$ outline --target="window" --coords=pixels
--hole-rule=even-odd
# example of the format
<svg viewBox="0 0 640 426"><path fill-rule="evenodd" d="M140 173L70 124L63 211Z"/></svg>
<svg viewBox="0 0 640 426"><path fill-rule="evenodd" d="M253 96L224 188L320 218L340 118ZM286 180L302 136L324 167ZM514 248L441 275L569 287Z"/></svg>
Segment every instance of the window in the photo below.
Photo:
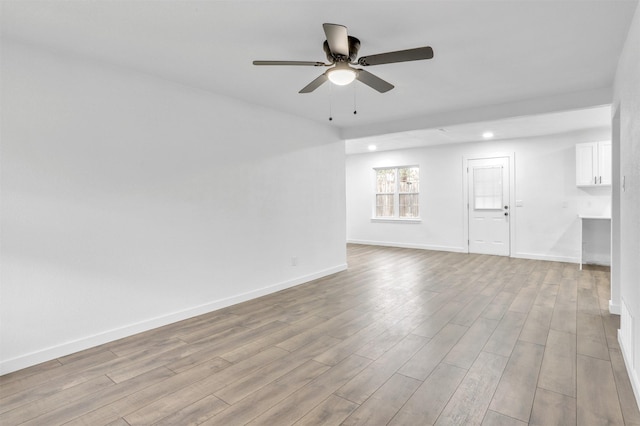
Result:
<svg viewBox="0 0 640 426"><path fill-rule="evenodd" d="M503 193L502 182L502 166L483 167L473 168L474 210L489 210L502 209L503 202L502 197Z"/></svg>
<svg viewBox="0 0 640 426"><path fill-rule="evenodd" d="M407 166L405 167L381 168L375 170L376 179L375 218L392 218L407 219L419 217L419 166Z"/></svg>

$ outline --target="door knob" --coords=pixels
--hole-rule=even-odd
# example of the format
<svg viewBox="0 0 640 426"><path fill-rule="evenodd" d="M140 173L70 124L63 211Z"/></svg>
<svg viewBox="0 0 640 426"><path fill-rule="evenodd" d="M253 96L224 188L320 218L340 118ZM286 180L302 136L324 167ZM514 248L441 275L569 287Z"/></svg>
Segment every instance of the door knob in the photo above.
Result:
<svg viewBox="0 0 640 426"><path fill-rule="evenodd" d="M504 215L507 216L508 216L508 212L505 212Z"/></svg>

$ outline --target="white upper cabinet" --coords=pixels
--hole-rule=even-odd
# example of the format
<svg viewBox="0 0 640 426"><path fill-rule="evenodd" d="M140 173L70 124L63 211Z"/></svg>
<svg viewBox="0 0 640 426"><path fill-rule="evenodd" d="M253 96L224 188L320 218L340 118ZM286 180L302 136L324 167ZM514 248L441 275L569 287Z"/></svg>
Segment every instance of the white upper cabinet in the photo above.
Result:
<svg viewBox="0 0 640 426"><path fill-rule="evenodd" d="M598 142L586 143L576 145L576 186L590 186L611 185L611 141Z"/></svg>
<svg viewBox="0 0 640 426"><path fill-rule="evenodd" d="M611 185L612 181L612 147L610 141L603 142L598 142L598 162L599 184L606 185Z"/></svg>

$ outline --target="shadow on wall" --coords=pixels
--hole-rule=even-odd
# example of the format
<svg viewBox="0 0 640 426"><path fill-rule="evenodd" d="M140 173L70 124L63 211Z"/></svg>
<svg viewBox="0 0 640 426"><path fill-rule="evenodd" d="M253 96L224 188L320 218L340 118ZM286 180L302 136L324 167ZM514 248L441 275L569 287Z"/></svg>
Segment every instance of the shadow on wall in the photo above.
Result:
<svg viewBox="0 0 640 426"><path fill-rule="evenodd" d="M579 248L575 243L579 235L580 229L580 219L576 216L564 230L561 234L558 235L557 228L552 229L546 229L540 233L541 236L548 235L557 235L557 237L552 243L548 244L548 252L544 254L554 257L561 257L565 258L567 262L575 262L579 261L580 253ZM539 246L545 244L542 237Z"/></svg>

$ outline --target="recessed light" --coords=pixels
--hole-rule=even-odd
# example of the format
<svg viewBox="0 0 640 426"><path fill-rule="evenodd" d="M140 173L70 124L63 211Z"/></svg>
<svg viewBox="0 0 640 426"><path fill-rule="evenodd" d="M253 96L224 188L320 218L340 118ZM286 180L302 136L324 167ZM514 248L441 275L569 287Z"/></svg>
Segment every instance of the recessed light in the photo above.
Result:
<svg viewBox="0 0 640 426"><path fill-rule="evenodd" d="M489 139L494 137L494 133L490 131L487 131L483 133L482 136L484 139Z"/></svg>
<svg viewBox="0 0 640 426"><path fill-rule="evenodd" d="M368 148L369 151L373 151L377 150L377 146L375 145L369 145Z"/></svg>

